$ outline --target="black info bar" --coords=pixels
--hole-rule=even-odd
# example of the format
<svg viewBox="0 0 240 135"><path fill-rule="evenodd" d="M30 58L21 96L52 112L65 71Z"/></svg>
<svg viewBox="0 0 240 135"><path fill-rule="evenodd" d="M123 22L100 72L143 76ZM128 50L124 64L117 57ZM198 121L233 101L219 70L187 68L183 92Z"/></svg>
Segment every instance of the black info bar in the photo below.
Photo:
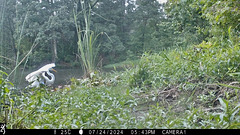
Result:
<svg viewBox="0 0 240 135"><path fill-rule="evenodd" d="M240 130L238 129L2 129L0 130L0 134L6 135L209 135L240 135Z"/></svg>

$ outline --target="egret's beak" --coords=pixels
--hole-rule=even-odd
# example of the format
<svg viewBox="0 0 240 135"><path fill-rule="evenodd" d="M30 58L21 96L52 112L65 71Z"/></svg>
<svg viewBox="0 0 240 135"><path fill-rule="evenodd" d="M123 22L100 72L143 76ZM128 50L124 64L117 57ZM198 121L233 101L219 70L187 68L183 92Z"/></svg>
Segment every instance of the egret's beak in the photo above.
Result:
<svg viewBox="0 0 240 135"><path fill-rule="evenodd" d="M51 68L52 71L57 72L55 69Z"/></svg>

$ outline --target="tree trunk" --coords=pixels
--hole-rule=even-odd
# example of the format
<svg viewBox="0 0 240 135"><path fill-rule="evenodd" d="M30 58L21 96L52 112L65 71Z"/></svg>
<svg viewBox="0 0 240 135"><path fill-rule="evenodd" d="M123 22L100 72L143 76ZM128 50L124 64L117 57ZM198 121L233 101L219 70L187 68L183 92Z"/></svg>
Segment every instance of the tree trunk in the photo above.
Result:
<svg viewBox="0 0 240 135"><path fill-rule="evenodd" d="M52 39L53 37L52 42L52 62L54 62L55 64L57 57L58 59L57 54L57 46L56 31L54 30L52 30ZM54 9L54 0L50 0L51 8ZM52 10L52 16L55 16L55 12L56 11Z"/></svg>
<svg viewBox="0 0 240 135"><path fill-rule="evenodd" d="M52 46L53 44L52 51L53 51L52 60L54 62L56 62L57 57L58 59L57 54L57 43L56 38L53 39L53 43ZM54 33L55 33L55 32L54 31Z"/></svg>

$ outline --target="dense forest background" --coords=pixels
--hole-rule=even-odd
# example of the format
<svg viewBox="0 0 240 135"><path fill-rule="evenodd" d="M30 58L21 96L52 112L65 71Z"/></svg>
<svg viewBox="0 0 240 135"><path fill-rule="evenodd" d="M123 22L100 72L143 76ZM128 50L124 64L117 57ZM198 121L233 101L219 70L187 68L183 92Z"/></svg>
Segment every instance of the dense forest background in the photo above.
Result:
<svg viewBox="0 0 240 135"><path fill-rule="evenodd" d="M212 1L202 0L170 0L166 2L155 0L59 0L1 0L0 13L1 20L0 23L0 68L9 71L18 68L19 66L23 69L28 68L37 68L42 65L52 62L56 63L58 67L77 67L82 66L84 62L81 58L83 53L86 53L86 48L82 53L78 43L84 38L83 31L88 29L93 34L91 38L95 37L93 47L93 67L103 67L107 65L140 58L144 52L152 53L157 53L168 48L184 48L204 42L210 42L224 46L224 43L238 42L240 25L239 24L239 2L235 0ZM83 11L88 15L84 15Z"/></svg>
<svg viewBox="0 0 240 135"><path fill-rule="evenodd" d="M237 18L239 17L239 2L233 0L220 2L215 0L211 1L183 0L179 1L171 0L166 3L161 3L157 0L84 0L85 5L90 5L89 10L91 9L91 30L97 34L101 33L97 40L96 49L98 45L99 52L97 57L100 65L115 63L129 59L135 59L142 55L143 52L158 52L164 48L176 46L186 46L192 44L198 44L212 36L218 37L224 35L221 30L226 29L230 26L239 32L239 26ZM79 66L77 54L78 49L77 45L78 39L73 17L75 11L81 12L80 1L76 0L0 0L0 6L1 27L0 30L0 64L1 68L8 69L15 66L26 56L29 56L23 61L27 61L26 67L33 67L42 63L55 62L59 65L75 66ZM84 17L78 17L79 24L84 28ZM224 27L218 30L218 26ZM205 9L210 6L212 9ZM221 13L216 13L219 9Z"/></svg>

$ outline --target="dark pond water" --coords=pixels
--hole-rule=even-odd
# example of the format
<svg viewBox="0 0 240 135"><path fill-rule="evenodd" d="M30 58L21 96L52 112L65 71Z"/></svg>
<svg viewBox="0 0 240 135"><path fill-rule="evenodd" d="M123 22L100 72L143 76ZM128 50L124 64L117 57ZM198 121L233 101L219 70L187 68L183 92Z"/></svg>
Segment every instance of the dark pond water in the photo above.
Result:
<svg viewBox="0 0 240 135"><path fill-rule="evenodd" d="M53 72L51 72L55 75L55 79L54 86L70 84L70 79L74 77L75 78L80 78L83 74L83 73L80 68L76 69L78 68L68 69L70 68L66 69L63 69L53 68L58 71L56 72L57 73ZM13 81L13 78L10 78L10 81L14 82L15 87L18 88L26 88L24 87L28 86L28 82L25 79L26 76L30 73L37 70L37 69L26 70L26 69L23 71L19 70L17 73L15 81Z"/></svg>

